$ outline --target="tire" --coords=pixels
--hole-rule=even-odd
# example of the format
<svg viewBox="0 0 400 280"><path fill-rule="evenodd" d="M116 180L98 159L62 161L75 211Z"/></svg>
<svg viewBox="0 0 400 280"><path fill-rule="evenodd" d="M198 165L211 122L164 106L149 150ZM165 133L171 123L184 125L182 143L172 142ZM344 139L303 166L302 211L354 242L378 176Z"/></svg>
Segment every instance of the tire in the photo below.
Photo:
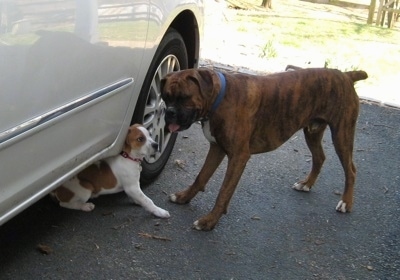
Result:
<svg viewBox="0 0 400 280"><path fill-rule="evenodd" d="M171 28L167 32L163 38L156 52L145 79L142 87L131 123L142 123L149 131L152 137L159 145L159 151L156 156L147 158L142 162L141 183L147 184L153 181L162 171L166 164L173 149L177 137L177 133L170 133L166 127L164 118L166 107L164 102L161 98L161 93L159 88L161 79L168 73L188 68L188 59L186 47L182 36L175 30Z"/></svg>

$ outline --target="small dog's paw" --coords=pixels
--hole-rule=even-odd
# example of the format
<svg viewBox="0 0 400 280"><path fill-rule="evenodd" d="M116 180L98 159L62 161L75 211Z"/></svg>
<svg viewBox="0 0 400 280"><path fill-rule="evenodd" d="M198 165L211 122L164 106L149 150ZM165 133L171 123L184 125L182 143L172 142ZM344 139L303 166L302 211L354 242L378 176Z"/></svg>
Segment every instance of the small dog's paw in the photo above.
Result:
<svg viewBox="0 0 400 280"><path fill-rule="evenodd" d="M82 203L81 210L87 212L88 212L92 211L95 207L96 206L92 203L88 202L83 204Z"/></svg>
<svg viewBox="0 0 400 280"><path fill-rule="evenodd" d="M163 218L170 218L170 216L169 212L161 208L158 208L153 211L152 210L152 214L153 214L158 217Z"/></svg>
<svg viewBox="0 0 400 280"><path fill-rule="evenodd" d="M308 192L310 191L310 188L306 185L300 182L295 183L292 187L292 189L299 191Z"/></svg>
<svg viewBox="0 0 400 280"><path fill-rule="evenodd" d="M346 203L341 200L340 200L336 207L336 211L343 213L346 213L347 212Z"/></svg>

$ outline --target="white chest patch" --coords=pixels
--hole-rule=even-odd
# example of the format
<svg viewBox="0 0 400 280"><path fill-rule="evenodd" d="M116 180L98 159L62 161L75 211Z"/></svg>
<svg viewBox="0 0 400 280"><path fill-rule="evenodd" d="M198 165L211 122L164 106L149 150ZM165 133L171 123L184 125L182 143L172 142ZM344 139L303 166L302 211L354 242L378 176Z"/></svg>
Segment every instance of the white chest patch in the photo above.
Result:
<svg viewBox="0 0 400 280"><path fill-rule="evenodd" d="M204 121L202 124L203 133L206 139L211 143L216 143L216 140L215 139L211 134L209 121Z"/></svg>

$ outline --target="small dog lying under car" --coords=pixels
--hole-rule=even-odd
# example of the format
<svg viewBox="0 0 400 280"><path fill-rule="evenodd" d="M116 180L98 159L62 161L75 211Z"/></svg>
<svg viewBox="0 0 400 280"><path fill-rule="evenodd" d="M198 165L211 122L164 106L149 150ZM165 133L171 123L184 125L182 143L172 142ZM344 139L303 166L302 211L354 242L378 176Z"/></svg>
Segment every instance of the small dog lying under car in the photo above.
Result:
<svg viewBox="0 0 400 280"><path fill-rule="evenodd" d="M124 191L135 203L140 205L155 216L162 218L170 218L169 212L155 205L152 200L143 193L140 187L140 182L141 162L145 156L153 155L158 150L158 144L151 138L147 129L138 124L134 124L129 128L124 146L122 152L118 155L110 157L91 165L82 171L76 176L59 187L51 194L59 201L60 206L67 208L85 211L92 211L96 205L87 201L92 198L105 194L110 194Z"/></svg>

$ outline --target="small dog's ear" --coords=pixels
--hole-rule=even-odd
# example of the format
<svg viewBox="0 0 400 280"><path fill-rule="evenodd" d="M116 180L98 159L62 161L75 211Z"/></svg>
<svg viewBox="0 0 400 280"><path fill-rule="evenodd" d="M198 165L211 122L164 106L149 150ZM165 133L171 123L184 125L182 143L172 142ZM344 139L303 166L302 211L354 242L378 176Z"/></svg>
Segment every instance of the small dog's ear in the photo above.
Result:
<svg viewBox="0 0 400 280"><path fill-rule="evenodd" d="M129 126L126 137L125 138L125 145L130 146L130 135L132 131L132 128L130 127Z"/></svg>

